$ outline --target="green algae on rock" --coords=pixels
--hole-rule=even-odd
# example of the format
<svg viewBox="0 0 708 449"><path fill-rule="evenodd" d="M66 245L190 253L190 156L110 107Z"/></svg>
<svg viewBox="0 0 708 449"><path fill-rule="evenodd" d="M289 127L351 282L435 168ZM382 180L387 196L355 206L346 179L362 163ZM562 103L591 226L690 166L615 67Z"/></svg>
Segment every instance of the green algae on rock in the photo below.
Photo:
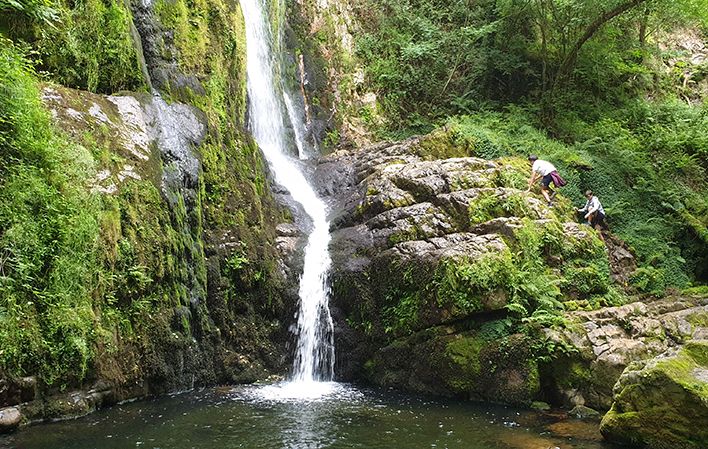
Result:
<svg viewBox="0 0 708 449"><path fill-rule="evenodd" d="M635 445L639 445L654 449L695 449L704 448L708 442L708 429L702 424L708 422L708 342L696 340L685 344L681 349L668 352L647 361L633 363L624 372L615 386L614 402L610 410L603 419L601 425L601 432L608 440Z"/></svg>

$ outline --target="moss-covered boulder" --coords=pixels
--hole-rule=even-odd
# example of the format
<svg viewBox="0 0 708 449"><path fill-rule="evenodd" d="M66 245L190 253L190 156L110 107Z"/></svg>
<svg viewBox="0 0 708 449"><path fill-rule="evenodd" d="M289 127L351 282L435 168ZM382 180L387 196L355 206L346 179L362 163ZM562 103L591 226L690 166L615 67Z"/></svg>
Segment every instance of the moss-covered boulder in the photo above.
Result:
<svg viewBox="0 0 708 449"><path fill-rule="evenodd" d="M653 301L635 302L615 307L609 307L593 311L574 311L565 313L564 326L545 330L546 335L553 346L567 348L562 352L557 352L552 360L545 361L540 365L548 400L566 406L586 405L599 410L608 410L613 402L613 387L627 366L634 361L650 359L671 349L675 349L687 341L704 339L708 334L708 297L699 295L669 297Z"/></svg>
<svg viewBox="0 0 708 449"><path fill-rule="evenodd" d="M332 281L334 292L332 303L337 309L340 353L355 355L338 371L343 378L365 377L374 383L426 392L519 403L529 402L539 394L537 365L532 360L549 352L534 327L558 320L565 301L573 301L574 307L591 308L614 301L618 297L611 283L607 252L593 230L574 222L571 203L559 196L551 208L537 194L525 191L530 164L521 158L486 159L468 157L433 160L427 157L429 138L413 138L394 144L382 144L360 150L336 152L321 161L317 174L322 191L328 193L335 206L333 241L331 247L334 266ZM492 334L479 333L487 323L503 320Z"/></svg>
<svg viewBox="0 0 708 449"><path fill-rule="evenodd" d="M537 364L533 356L532 344L527 336L516 334L499 338L487 328L456 333L451 327L441 327L419 332L410 337L396 340L378 351L365 365L366 378L373 383L428 394L460 397L468 399L518 404L528 404L538 395L540 387Z"/></svg>
<svg viewBox="0 0 708 449"><path fill-rule="evenodd" d="M648 361L635 363L629 366L622 375L615 386L614 402L611 409L604 417L601 424L601 432L608 440L656 449L696 449L708 447L708 429L704 423L708 423L708 341L687 342L680 350L669 352Z"/></svg>

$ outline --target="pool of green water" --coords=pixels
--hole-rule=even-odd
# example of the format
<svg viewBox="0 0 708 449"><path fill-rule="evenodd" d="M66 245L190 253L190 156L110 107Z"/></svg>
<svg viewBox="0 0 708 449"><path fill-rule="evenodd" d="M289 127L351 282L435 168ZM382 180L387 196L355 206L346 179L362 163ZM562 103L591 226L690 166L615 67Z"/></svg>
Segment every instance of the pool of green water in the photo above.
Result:
<svg viewBox="0 0 708 449"><path fill-rule="evenodd" d="M207 389L114 406L79 419L25 427L12 435L0 437L0 448L35 449L110 449L275 448L397 448L534 449L609 449L614 447L603 442L597 430L598 423L569 419L562 413L542 413L519 409L460 401L435 399L397 393L392 391L358 388L343 384L334 384L332 391L317 399L286 399L258 386Z"/></svg>

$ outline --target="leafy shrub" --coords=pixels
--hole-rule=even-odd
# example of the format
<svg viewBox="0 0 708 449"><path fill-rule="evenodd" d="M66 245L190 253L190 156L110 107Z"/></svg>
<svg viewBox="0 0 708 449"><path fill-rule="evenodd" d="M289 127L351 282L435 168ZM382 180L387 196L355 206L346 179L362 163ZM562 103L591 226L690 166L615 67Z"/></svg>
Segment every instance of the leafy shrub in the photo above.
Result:
<svg viewBox="0 0 708 449"><path fill-rule="evenodd" d="M131 34L132 17L126 3L119 0L79 0L75 2L64 0L57 0L55 4L59 19L54 26L35 26L36 39L35 46L41 57L41 68L49 72L55 80L64 85L94 92L112 93L122 90L138 90L145 86L139 59Z"/></svg>
<svg viewBox="0 0 708 449"><path fill-rule="evenodd" d="M55 132L39 99L39 92L28 63L8 40L2 39L0 47L0 145L2 152L0 163L0 251L3 261L0 273L0 339L3 349L0 353L0 369L12 375L39 372L44 382L50 384L71 371L79 379L86 373L92 353L94 315L91 298L91 287L99 267L96 250L99 227L97 219L100 203L84 187L93 171L91 156L83 148L69 143Z"/></svg>

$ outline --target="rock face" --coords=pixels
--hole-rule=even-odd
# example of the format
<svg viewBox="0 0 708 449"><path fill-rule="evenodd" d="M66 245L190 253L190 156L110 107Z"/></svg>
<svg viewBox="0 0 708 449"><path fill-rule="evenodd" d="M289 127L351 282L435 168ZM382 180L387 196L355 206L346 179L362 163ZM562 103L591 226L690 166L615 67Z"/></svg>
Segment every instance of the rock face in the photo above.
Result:
<svg viewBox="0 0 708 449"><path fill-rule="evenodd" d="M708 443L708 429L705 425L708 421L708 340L699 340L685 344L681 349L673 349L647 361L632 363L623 373L614 388L614 402L612 408L604 417L601 424L601 433L608 439L622 443L659 449L665 448L694 449L705 448Z"/></svg>
<svg viewBox="0 0 708 449"><path fill-rule="evenodd" d="M528 163L518 159L486 160L473 157L426 161L421 152L421 139L415 138L396 144L383 144L357 151L339 151L322 160L316 174L321 194L331 200L334 228L331 250L334 264L332 280L338 327L338 351L349 354L336 371L344 378L366 378L376 383L417 391L526 404L539 393L539 377L532 341L527 336L510 332L508 313L531 314L539 308L560 306L562 295L581 302L607 294L611 274L605 249L591 230L571 221L570 204L562 199L551 209L535 195L524 192Z"/></svg>
<svg viewBox="0 0 708 449"><path fill-rule="evenodd" d="M65 137L88 149L85 167L90 176L86 189L104 205L96 256L109 278L101 292L113 302L96 304L96 333L111 350L96 350L87 377L66 379L69 393L58 392L38 371L35 376L17 379L0 371L0 431L8 431L25 422L81 416L118 401L219 382L251 382L285 370L287 330L279 322L287 296L277 282L296 275L285 272L285 262L297 250L298 230L285 223L278 232L274 223L258 224L266 234L270 225L272 234L257 239L245 232L248 208L237 205L243 224L234 223L228 211L236 206L228 202L220 203L204 196L205 183L200 150L208 130L207 118L195 107L176 102L168 104L158 96L143 93L105 96L57 86L46 86L41 99ZM251 200L255 206L275 208L266 195ZM267 281L255 279L254 272L269 273ZM127 312L136 306L141 303L141 313ZM280 218L270 209L268 219ZM120 317L120 326L107 317ZM221 216L233 222L223 224ZM281 258L272 257L280 251Z"/></svg>
<svg viewBox="0 0 708 449"><path fill-rule="evenodd" d="M668 298L647 303L637 302L618 307L612 307L590 312L573 312L566 314L568 323L563 330L546 330L547 337L557 345L570 348L566 355L556 358L552 363L542 366L547 393L553 401L569 406L584 405L600 410L608 410L613 402L613 388L625 369L634 361L650 359L668 350L674 350L687 341L698 341L708 339L708 298L694 297Z"/></svg>

